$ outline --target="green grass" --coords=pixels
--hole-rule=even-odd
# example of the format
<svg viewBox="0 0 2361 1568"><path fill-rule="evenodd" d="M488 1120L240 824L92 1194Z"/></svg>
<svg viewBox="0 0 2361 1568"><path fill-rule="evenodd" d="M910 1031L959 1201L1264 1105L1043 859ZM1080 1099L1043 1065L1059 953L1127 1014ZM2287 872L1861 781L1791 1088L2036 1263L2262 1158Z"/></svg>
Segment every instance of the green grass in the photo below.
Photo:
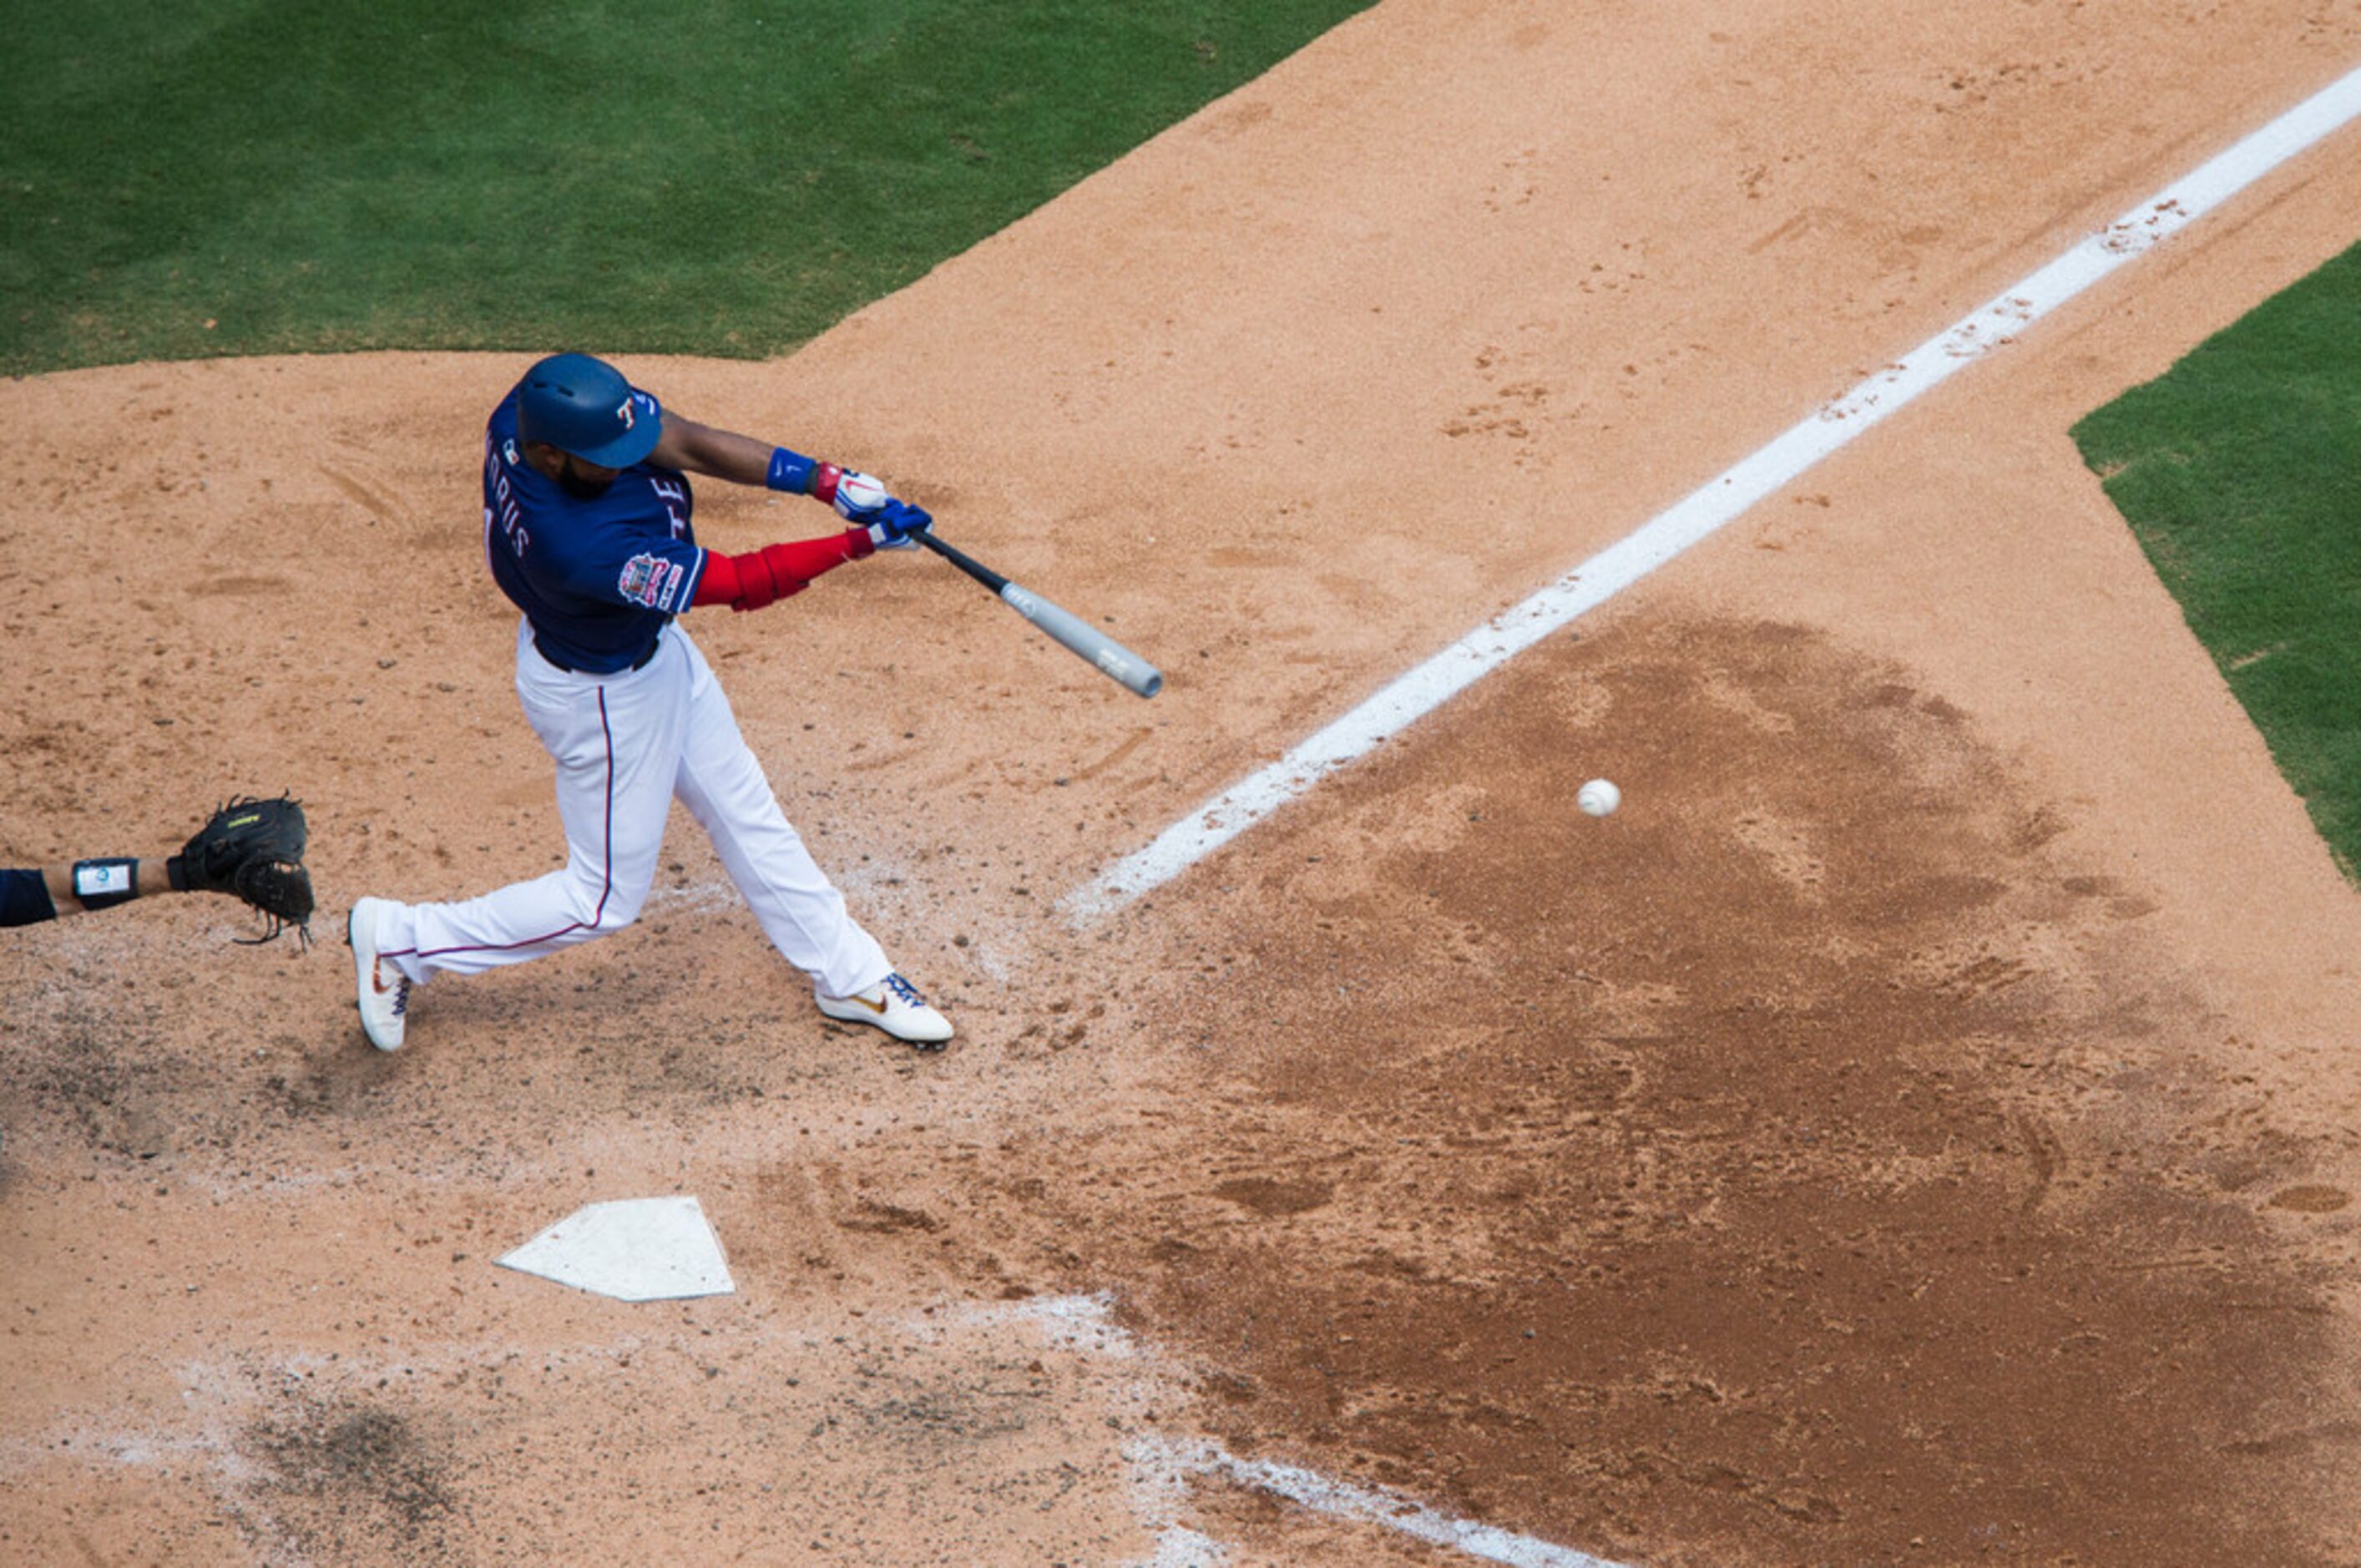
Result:
<svg viewBox="0 0 2361 1568"><path fill-rule="evenodd" d="M2361 247L2356 247L2199 347L2158 380L2135 389L2080 422L2072 434L2239 699L2349 876L2361 862Z"/></svg>
<svg viewBox="0 0 2361 1568"><path fill-rule="evenodd" d="M615 350L764 356L797 343L987 236L1365 6L1370 0L689 0L628 5L603 0L386 0L370 6L303 0L78 0L63 6L0 0L0 358L5 374L148 358L394 347Z"/></svg>

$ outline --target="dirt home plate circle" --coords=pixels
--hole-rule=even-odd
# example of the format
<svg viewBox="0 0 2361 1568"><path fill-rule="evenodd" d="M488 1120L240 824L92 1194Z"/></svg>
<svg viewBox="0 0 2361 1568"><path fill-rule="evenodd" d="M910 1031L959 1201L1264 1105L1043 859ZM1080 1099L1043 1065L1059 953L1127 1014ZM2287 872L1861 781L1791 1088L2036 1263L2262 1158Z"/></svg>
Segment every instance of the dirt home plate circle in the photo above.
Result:
<svg viewBox="0 0 2361 1568"><path fill-rule="evenodd" d="M1620 790L1610 781L1601 778L1586 782L1577 792L1576 802L1582 811L1596 817L1602 817L1615 811L1620 803Z"/></svg>

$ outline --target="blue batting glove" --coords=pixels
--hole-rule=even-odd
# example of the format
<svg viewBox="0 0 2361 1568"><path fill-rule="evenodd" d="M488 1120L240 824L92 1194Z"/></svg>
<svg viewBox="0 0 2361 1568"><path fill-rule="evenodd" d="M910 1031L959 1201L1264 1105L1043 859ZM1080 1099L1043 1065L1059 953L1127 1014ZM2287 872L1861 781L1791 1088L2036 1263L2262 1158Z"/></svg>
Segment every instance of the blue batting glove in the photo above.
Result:
<svg viewBox="0 0 2361 1568"><path fill-rule="evenodd" d="M922 509L889 497L876 512L869 525L869 535L875 549L906 549L916 547L916 535L931 528L931 515Z"/></svg>

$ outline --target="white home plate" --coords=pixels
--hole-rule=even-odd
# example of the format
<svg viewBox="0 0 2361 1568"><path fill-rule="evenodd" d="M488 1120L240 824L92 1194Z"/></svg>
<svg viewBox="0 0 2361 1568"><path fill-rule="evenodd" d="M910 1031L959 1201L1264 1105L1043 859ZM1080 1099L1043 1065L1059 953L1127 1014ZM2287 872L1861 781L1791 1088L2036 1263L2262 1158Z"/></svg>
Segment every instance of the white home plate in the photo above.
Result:
<svg viewBox="0 0 2361 1568"><path fill-rule="evenodd" d="M695 1196L604 1201L583 1207L496 1261L500 1266L619 1299L637 1301L694 1298L730 1293L735 1289L719 1245Z"/></svg>

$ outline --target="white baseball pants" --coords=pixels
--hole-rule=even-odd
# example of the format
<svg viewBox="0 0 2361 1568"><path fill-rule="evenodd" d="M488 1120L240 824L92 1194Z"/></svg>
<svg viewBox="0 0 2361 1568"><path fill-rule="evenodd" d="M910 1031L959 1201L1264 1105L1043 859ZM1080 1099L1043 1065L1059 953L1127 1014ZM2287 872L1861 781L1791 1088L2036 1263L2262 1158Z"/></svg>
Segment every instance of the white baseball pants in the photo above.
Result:
<svg viewBox="0 0 2361 1568"><path fill-rule="evenodd" d="M438 972L467 973L520 962L620 929L638 916L652 886L671 801L676 797L706 830L729 874L774 946L827 995L844 997L881 982L893 969L877 941L856 922L784 814L702 653L675 622L664 628L655 657L640 669L605 677L561 670L542 656L522 622L518 635L516 687L526 716L556 765L556 799L569 850L565 869L459 903L389 905L379 926L379 952L417 983Z"/></svg>

